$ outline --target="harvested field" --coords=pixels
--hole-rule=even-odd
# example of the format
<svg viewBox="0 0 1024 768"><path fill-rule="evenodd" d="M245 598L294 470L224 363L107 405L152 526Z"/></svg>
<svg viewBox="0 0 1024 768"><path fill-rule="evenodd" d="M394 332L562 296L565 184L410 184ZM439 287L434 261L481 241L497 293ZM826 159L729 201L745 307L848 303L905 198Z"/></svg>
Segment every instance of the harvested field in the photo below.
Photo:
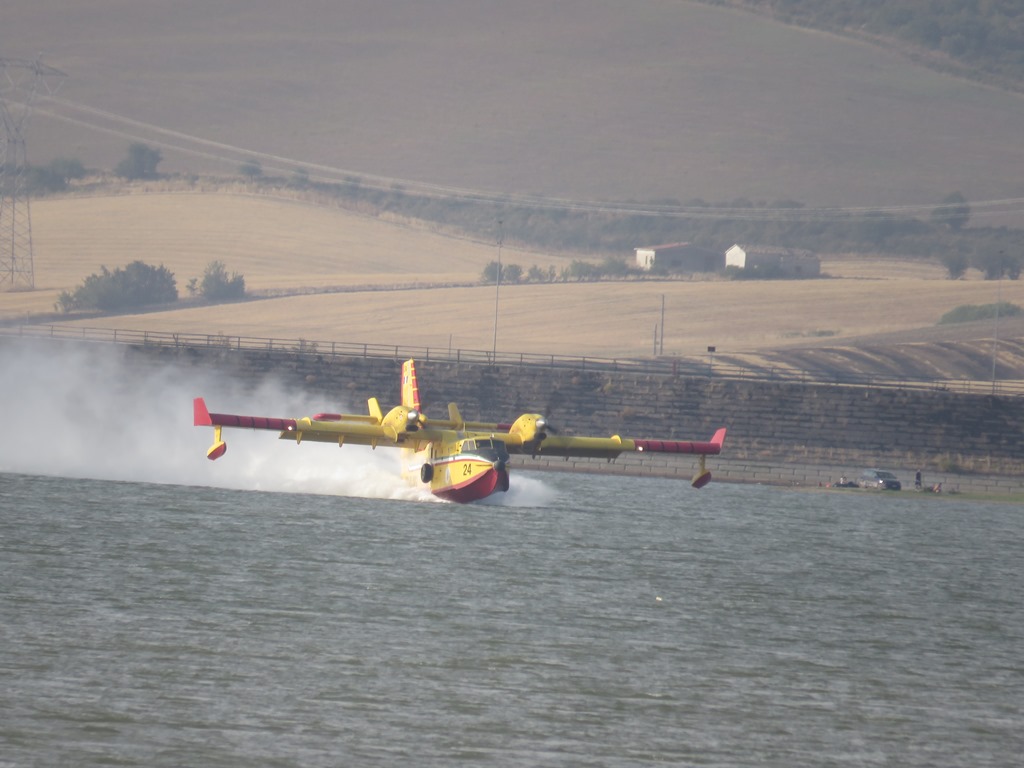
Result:
<svg viewBox="0 0 1024 768"><path fill-rule="evenodd" d="M1024 306L1024 282L945 279L943 269L932 263L840 256L824 259L825 279L796 281L696 281L684 280L506 285L500 291L479 282L484 266L497 257L495 246L322 206L235 194L164 193L42 200L33 207L38 291L0 294L0 318L11 321L50 311L59 291L70 290L102 265L112 269L136 259L169 267L178 277L179 291L214 258L245 277L250 292L296 294L213 306L191 306L131 315L59 320L71 326L490 350L494 342L495 302L498 298L497 345L500 351L607 357L644 357L653 354L664 296L664 355L704 356L708 345L716 346L721 360L823 370L942 372L985 379L986 348L990 367L992 324L973 324L964 340L962 327L934 325L943 313L959 305L992 303L998 298ZM529 253L505 246L502 262L561 268L580 256ZM1006 378L1024 378L1010 357L1012 333L1024 338L1020 324L1004 323ZM863 346L866 336L876 336L872 346L889 348L887 353L821 352L825 349ZM973 350L971 355L951 353L954 340ZM894 345L917 341L925 339L896 353Z"/></svg>
<svg viewBox="0 0 1024 768"><path fill-rule="evenodd" d="M34 163L72 154L90 168L114 168L132 139L163 148L163 173L235 173L243 161L259 160L266 172L286 176L298 168L338 180L350 174L480 191L538 194L582 200L794 200L821 206L929 206L956 189L973 201L1020 198L1022 98L932 71L900 51L787 25L731 8L671 0L626 4L575 0L496 3L450 0L444 3L294 0L286 6L267 0L149 3L144 12L114 0L90 0L87 13L69 13L67 0L5 3L0 45L6 57L36 57L68 74L57 99L39 99L29 144ZM1006 213L1021 222L1020 205Z"/></svg>

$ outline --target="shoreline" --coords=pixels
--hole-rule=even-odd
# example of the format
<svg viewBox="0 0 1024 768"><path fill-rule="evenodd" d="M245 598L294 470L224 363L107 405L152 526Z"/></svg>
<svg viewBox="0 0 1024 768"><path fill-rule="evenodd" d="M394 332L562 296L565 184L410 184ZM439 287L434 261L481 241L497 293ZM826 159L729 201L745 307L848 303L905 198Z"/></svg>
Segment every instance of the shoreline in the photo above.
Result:
<svg viewBox="0 0 1024 768"><path fill-rule="evenodd" d="M708 456L707 464L713 475L713 482L744 484L759 484L798 489L861 490L833 487L840 477L856 477L865 468L858 465L844 466L776 461L755 461ZM663 457L650 454L641 458L631 454L624 454L611 463L603 459L530 457L512 456L512 467L522 470L659 477L689 482L696 464L691 458ZM913 486L916 469L897 467L892 469L903 485L901 492L923 493L940 483L943 490L934 496L982 496L986 498L1009 500L1024 496L1024 478L1017 476L957 473L936 471L925 472L923 479L924 490L917 492Z"/></svg>

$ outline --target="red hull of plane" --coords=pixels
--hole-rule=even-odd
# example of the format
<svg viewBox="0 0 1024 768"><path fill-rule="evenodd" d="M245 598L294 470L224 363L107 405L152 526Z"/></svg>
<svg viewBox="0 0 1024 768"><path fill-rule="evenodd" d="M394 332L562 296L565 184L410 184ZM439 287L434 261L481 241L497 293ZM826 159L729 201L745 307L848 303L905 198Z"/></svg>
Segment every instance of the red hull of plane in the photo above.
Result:
<svg viewBox="0 0 1024 768"><path fill-rule="evenodd" d="M446 500L458 503L467 503L479 500L491 495L497 490L508 490L508 471L493 468L460 485L455 485L433 491L435 495Z"/></svg>

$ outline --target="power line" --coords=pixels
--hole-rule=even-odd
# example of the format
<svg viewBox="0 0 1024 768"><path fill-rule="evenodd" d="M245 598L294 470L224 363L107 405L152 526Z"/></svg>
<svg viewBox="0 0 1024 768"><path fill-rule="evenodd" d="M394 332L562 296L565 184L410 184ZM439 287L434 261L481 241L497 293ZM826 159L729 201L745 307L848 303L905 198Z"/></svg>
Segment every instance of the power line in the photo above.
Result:
<svg viewBox="0 0 1024 768"><path fill-rule="evenodd" d="M591 201L552 196L489 192L481 190L378 175L290 158L202 138L52 96L44 97L58 109L77 111L95 119L91 121L54 110L37 110L56 119L97 131L137 141L147 141L165 149L220 162L236 162L257 159L268 169L279 172L304 171L314 180L326 182L357 181L362 188L386 191L397 188L418 196L451 200L583 213L628 215L663 218L712 219L775 222L832 222L868 220L886 216L955 218L961 215L963 203L932 203L872 206L796 207L697 206ZM1024 212L1024 197L969 201L971 217L985 217ZM126 127L120 128L97 124L96 119ZM136 131L166 137L154 140Z"/></svg>

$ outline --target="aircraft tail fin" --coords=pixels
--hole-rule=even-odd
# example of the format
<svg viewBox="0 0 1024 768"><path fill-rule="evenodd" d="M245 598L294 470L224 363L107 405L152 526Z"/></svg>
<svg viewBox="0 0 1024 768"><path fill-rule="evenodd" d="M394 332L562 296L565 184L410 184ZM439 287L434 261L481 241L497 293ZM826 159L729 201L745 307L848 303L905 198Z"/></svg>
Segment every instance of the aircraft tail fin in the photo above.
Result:
<svg viewBox="0 0 1024 768"><path fill-rule="evenodd" d="M418 410L420 410L420 401L414 363L414 360L410 359L403 363L401 387L401 405Z"/></svg>
<svg viewBox="0 0 1024 768"><path fill-rule="evenodd" d="M465 427L465 422L458 408L457 404L453 403L449 403L448 407L449 415L449 419L454 425L454 429L462 431Z"/></svg>

